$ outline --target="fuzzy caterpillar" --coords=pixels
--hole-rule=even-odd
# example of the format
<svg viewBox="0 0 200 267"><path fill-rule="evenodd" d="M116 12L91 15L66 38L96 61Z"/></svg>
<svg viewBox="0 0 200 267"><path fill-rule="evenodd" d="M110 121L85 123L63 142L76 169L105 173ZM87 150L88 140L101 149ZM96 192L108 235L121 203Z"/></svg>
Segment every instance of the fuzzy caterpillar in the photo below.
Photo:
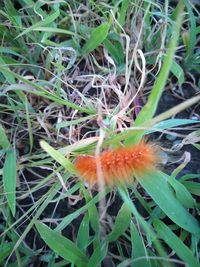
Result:
<svg viewBox="0 0 200 267"><path fill-rule="evenodd" d="M75 167L78 175L92 186L98 183L97 170L97 164L100 164L101 169L103 178L106 185L110 186L121 183L130 183L132 180L132 178L136 172L143 173L153 169L157 166L159 161L158 152L158 148L154 144L150 143L146 143L145 141L141 141L139 144L133 145L129 147L123 147L113 150L107 150L103 152L97 157L90 155L82 155L78 156L75 162Z"/></svg>

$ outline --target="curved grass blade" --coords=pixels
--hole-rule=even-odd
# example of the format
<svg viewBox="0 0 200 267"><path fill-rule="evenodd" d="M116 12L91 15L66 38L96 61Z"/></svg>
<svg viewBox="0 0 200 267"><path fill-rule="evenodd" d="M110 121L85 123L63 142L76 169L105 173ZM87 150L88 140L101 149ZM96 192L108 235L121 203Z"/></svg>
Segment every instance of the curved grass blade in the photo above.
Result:
<svg viewBox="0 0 200 267"><path fill-rule="evenodd" d="M86 255L70 240L58 233L54 230L51 229L44 224L37 221L35 224L38 231L40 235L47 245L55 252L60 256L66 260L76 265L77 266L83 267L87 266L87 264L88 260Z"/></svg>

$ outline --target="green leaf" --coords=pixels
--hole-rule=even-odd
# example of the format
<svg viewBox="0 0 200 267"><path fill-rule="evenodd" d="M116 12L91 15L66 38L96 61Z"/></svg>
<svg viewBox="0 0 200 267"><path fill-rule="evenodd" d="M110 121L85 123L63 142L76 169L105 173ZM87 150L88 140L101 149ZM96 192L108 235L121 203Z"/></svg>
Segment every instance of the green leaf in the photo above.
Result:
<svg viewBox="0 0 200 267"><path fill-rule="evenodd" d="M155 228L158 233L159 237L163 239L176 253L185 263L188 263L188 266L195 267L199 267L199 264L193 254L191 250L182 242L180 238L179 238L171 231L169 227L168 227L161 221L157 219L153 223Z"/></svg>
<svg viewBox="0 0 200 267"><path fill-rule="evenodd" d="M119 187L118 190L123 200L128 206L133 214L137 222L139 222L139 223L145 231L148 238L150 240L154 242L154 245L156 249L160 255L161 256L165 258L167 256L164 250L159 241L160 240L157 240L155 232L152 229L149 223L140 215L135 206L134 203L130 197L127 188L124 187L124 188ZM165 266L169 266L168 264Z"/></svg>
<svg viewBox="0 0 200 267"><path fill-rule="evenodd" d="M6 153L5 162L3 168L3 180L4 190L8 203L9 206L13 216L15 216L16 208L16 178L17 174L16 165L16 154L14 149L8 149Z"/></svg>
<svg viewBox="0 0 200 267"><path fill-rule="evenodd" d="M35 29L37 29L39 27L47 25L54 21L60 14L59 8L58 10L56 10L53 14L49 15L44 19L36 23L29 27L17 36L16 38L18 38L26 34L27 34Z"/></svg>
<svg viewBox="0 0 200 267"><path fill-rule="evenodd" d="M129 1L130 0L124 0L122 1L122 5L121 7L118 21L121 26L123 26L126 20L125 19L128 7ZM121 28L119 26L118 32L121 32Z"/></svg>
<svg viewBox="0 0 200 267"><path fill-rule="evenodd" d="M195 45L197 41L196 30L197 32L196 22L196 18L193 12L192 7L190 1L186 0L184 0L184 3L187 9L187 11L189 15L190 23L190 27L188 31L186 34L188 37L188 42L185 43L186 47L186 56L184 62L185 67L188 69L189 69L192 63L192 58L194 54ZM183 39L184 42L184 37ZM182 35L184 36L184 34Z"/></svg>
<svg viewBox="0 0 200 267"><path fill-rule="evenodd" d="M141 174L135 173L136 178L142 186L157 204L170 219L178 225L184 229L192 233L196 234L200 234L199 224L195 218L186 210L176 198L165 177L161 172L156 170L151 172Z"/></svg>
<svg viewBox="0 0 200 267"><path fill-rule="evenodd" d="M173 30L172 28L173 35L169 44L169 46L164 59L163 65L154 85L150 95L146 104L142 109L138 115L135 121L134 126L142 126L149 122L153 117L155 113L161 96L167 80L173 61L174 53L175 53L176 47L178 40L183 16L183 12L184 6L182 1L179 1L178 6L178 12L177 19L173 24ZM127 145L136 143L140 141L144 134L145 130L138 130L133 137L127 139L125 143Z"/></svg>
<svg viewBox="0 0 200 267"><path fill-rule="evenodd" d="M76 266L85 267L87 264L88 260L85 254L70 240L58 233L54 230L51 229L44 224L38 221L35 224L38 231L40 235L47 245L56 253L64 259L76 265Z"/></svg>
<svg viewBox="0 0 200 267"><path fill-rule="evenodd" d="M200 196L200 183L196 182L194 182L184 181L183 184L187 189L189 191L193 194L199 196Z"/></svg>
<svg viewBox="0 0 200 267"><path fill-rule="evenodd" d="M107 37L104 41L104 43L108 51L112 57L115 61L117 65L121 65L122 64L124 60L122 59L124 58L123 51L121 44L117 41L113 41L113 44L110 40L109 41Z"/></svg>
<svg viewBox="0 0 200 267"><path fill-rule="evenodd" d="M193 146L199 150L200 150L200 144L193 144Z"/></svg>
<svg viewBox="0 0 200 267"><path fill-rule="evenodd" d="M13 245L14 246L12 242L7 242L9 243L4 242L3 243L0 247L0 253L1 251L0 256L0 264L4 262L2 261L6 260L4 259L7 258L13 249ZM0 265L3 266L3 265L4 264Z"/></svg>
<svg viewBox="0 0 200 267"><path fill-rule="evenodd" d="M10 143L8 139L4 129L0 123L0 147L2 147L4 149L8 148L11 144Z"/></svg>
<svg viewBox="0 0 200 267"><path fill-rule="evenodd" d="M42 141L44 140L40 141L40 146L54 159L58 162L66 169L70 172L74 173L75 172L73 164L58 151L54 149L54 148L44 141Z"/></svg>
<svg viewBox="0 0 200 267"><path fill-rule="evenodd" d="M171 67L171 71L173 74L178 80L178 82L180 86L185 82L185 78L183 69L181 67L177 62L173 60L172 66Z"/></svg>
<svg viewBox="0 0 200 267"><path fill-rule="evenodd" d="M188 190L187 191L186 187L173 177L173 175L169 176L163 173L162 174L173 188L175 191L176 197L184 207L189 208L194 208L196 206L196 202L195 201Z"/></svg>
<svg viewBox="0 0 200 267"><path fill-rule="evenodd" d="M95 29L93 30L89 39L83 47L82 50L82 54L84 55L89 53L98 47L105 39L107 37L110 26L110 24L106 23L103 24L99 26Z"/></svg>
<svg viewBox="0 0 200 267"><path fill-rule="evenodd" d="M101 263L106 256L107 254L108 246L107 242L103 241L100 245L98 245L96 249L94 251L88 262L88 263L87 267L96 267L101 266Z"/></svg>
<svg viewBox="0 0 200 267"><path fill-rule="evenodd" d="M118 213L116 217L115 223L111 233L107 236L107 240L110 242L112 242L118 239L126 230L130 223L131 219L131 211L127 204L123 204Z"/></svg>
<svg viewBox="0 0 200 267"><path fill-rule="evenodd" d="M77 246L82 250L86 250L87 245L88 247L89 241L89 216L87 212L84 217L80 225L77 236Z"/></svg>
<svg viewBox="0 0 200 267"><path fill-rule="evenodd" d="M176 127L184 125L199 123L200 123L200 121L198 121L187 119L167 119L169 120L165 120L158 123L153 126L153 129L145 131L145 134L147 134L151 133L156 132L156 129L161 130L163 130Z"/></svg>
<svg viewBox="0 0 200 267"><path fill-rule="evenodd" d="M151 265L149 259L148 261L148 256L143 239L142 238L142 234L139 234L139 233L136 227L132 222L131 225L131 238L132 250L132 254L131 258L133 259L132 267L150 267ZM142 259L139 259L140 258Z"/></svg>
<svg viewBox="0 0 200 267"><path fill-rule="evenodd" d="M0 57L0 65L3 66L5 66L3 67L7 70L6 71L2 70L1 72L5 78L9 83L10 84L15 84L15 80L14 76L10 73L7 72L8 68L9 69L6 65L5 67L6 64L3 59L4 58Z"/></svg>

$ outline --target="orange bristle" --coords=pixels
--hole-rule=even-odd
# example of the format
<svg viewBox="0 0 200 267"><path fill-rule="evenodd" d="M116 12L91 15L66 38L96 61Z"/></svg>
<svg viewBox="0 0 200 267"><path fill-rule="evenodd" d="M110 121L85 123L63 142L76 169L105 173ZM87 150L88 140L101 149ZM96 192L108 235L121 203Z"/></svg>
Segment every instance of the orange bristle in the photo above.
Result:
<svg viewBox="0 0 200 267"><path fill-rule="evenodd" d="M86 181L92 186L98 183L97 170L97 164L99 164L101 168L102 174L105 184L110 186L115 184L122 183L130 183L134 173L140 172L141 173L146 172L156 167L159 161L158 152L156 146L152 144L143 141L138 144L134 145L130 147L123 147L113 150L108 150L101 153L98 157L87 155L82 155L78 156L75 162L75 167L79 176L81 177Z"/></svg>

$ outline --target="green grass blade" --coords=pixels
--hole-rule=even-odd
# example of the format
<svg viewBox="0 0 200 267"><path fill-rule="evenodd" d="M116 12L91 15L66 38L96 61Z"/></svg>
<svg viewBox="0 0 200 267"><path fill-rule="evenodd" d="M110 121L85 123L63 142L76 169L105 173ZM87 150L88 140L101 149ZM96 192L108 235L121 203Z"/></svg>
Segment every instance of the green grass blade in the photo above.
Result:
<svg viewBox="0 0 200 267"><path fill-rule="evenodd" d="M47 245L55 252L60 256L66 260L76 265L76 266L85 267L87 264L88 259L87 258L85 254L71 241L55 231L51 229L44 224L38 221L35 224L35 225L40 235Z"/></svg>
<svg viewBox="0 0 200 267"><path fill-rule="evenodd" d="M182 242L180 238L179 238L171 231L169 227L168 227L161 221L157 219L153 223L155 228L158 233L159 237L163 239L176 253L184 262L188 264L188 266L194 267L198 267L200 266L193 254L191 250Z"/></svg>
<svg viewBox="0 0 200 267"><path fill-rule="evenodd" d="M0 244L0 249L1 253L0 254L0 264L2 264L1 266L3 266L2 262L3 264L4 259L8 257L11 252L13 248L13 243L11 242L7 242L9 243L4 242L1 246Z"/></svg>
<svg viewBox="0 0 200 267"><path fill-rule="evenodd" d="M118 188L120 194L124 202L127 204L135 218L139 223L145 231L149 239L153 240L155 248L162 257L167 258L167 256L163 248L160 243L157 239L155 234L152 230L151 227L144 219L139 213L136 208L126 189L127 188ZM171 265L167 263L166 266L171 266Z"/></svg>
<svg viewBox="0 0 200 267"><path fill-rule="evenodd" d="M114 226L111 233L107 236L107 240L110 242L112 242L118 239L126 230L130 223L131 219L131 211L127 204L123 204L118 213L116 217Z"/></svg>
<svg viewBox="0 0 200 267"><path fill-rule="evenodd" d="M107 254L108 246L107 242L103 241L94 251L88 262L88 263L87 267L96 267L101 266L101 263L106 256Z"/></svg>
<svg viewBox="0 0 200 267"><path fill-rule="evenodd" d="M123 0L122 3L121 9L120 12L118 21L121 26L122 26L124 25L127 11L128 10L129 0ZM118 28L118 32L121 32L121 30L122 29Z"/></svg>
<svg viewBox="0 0 200 267"><path fill-rule="evenodd" d="M16 158L16 154L14 149L8 149L6 153L5 162L3 168L3 180L4 190L8 203L8 204L13 216L15 216L16 208L16 181L17 173Z"/></svg>
<svg viewBox="0 0 200 267"><path fill-rule="evenodd" d="M4 129L0 123L0 147L4 148L5 149L9 147L11 145L8 139Z"/></svg>
<svg viewBox="0 0 200 267"><path fill-rule="evenodd" d="M175 191L176 197L185 208L193 208L197 205L196 204L195 200L190 193L183 184L179 182L179 181L174 178L176 177L165 175L167 174L162 173L163 177L165 177L168 182L173 188Z"/></svg>
<svg viewBox="0 0 200 267"><path fill-rule="evenodd" d="M88 246L89 242L89 215L87 214L86 213L80 225L77 236L77 246L83 251L85 251L87 246Z"/></svg>
<svg viewBox="0 0 200 267"><path fill-rule="evenodd" d="M195 39L197 38L196 34L197 30L196 23L196 19L192 10L191 4L190 1L186 0L184 0L184 3L187 9L189 15L190 21L190 28L188 32L187 34L186 32L187 38L186 36L187 42L185 43L187 52L186 51L186 56L184 64L186 68L190 67L190 66L192 62L192 57L194 53L195 45L197 40ZM184 37L183 39L184 42ZM184 34L182 35L184 36Z"/></svg>
<svg viewBox="0 0 200 267"><path fill-rule="evenodd" d="M144 242L142 239L142 235L140 235L136 227L132 222L131 224L131 234L132 252L132 256L133 262L131 266L134 267L145 267L143 266L150 267L151 265L149 259L148 261L148 256L147 251L145 247ZM141 257L143 258L141 259L137 259Z"/></svg>
<svg viewBox="0 0 200 267"><path fill-rule="evenodd" d="M178 8L178 12L176 21L174 22L172 31L173 33L166 55L164 59L163 65L154 85L150 95L146 104L140 112L137 117L135 121L134 126L139 126L143 125L152 119L155 113L166 82L170 71L173 60L174 55L176 48L177 43L179 36L182 19L183 15L182 16L184 6L183 1L179 1ZM133 137L128 139L125 143L126 145L136 143L140 141L144 133L144 129L136 133Z"/></svg>
<svg viewBox="0 0 200 267"><path fill-rule="evenodd" d="M58 151L54 149L54 148L44 141L42 141L44 140L40 141L40 144L43 149L54 159L62 165L60 166L62 166L70 172L73 173L75 172L74 165Z"/></svg>
<svg viewBox="0 0 200 267"><path fill-rule="evenodd" d="M156 131L156 129L161 130L169 129L172 128L181 126L186 125L200 123L200 121L198 121L187 119L168 119L170 120L165 120L158 123L153 126L153 130L150 130L146 131L146 134L152 133Z"/></svg>
<svg viewBox="0 0 200 267"><path fill-rule="evenodd" d="M171 71L173 74L178 80L179 85L181 86L185 81L184 71L183 70L179 64L174 60L173 59L173 63L171 67Z"/></svg>
<svg viewBox="0 0 200 267"><path fill-rule="evenodd" d="M186 210L176 198L165 177L166 176L163 176L161 172L155 170L155 171L147 173L141 174L136 173L135 176L139 182L142 186L148 193L156 203L171 220L184 229L192 233L196 234L200 234L200 231L199 224L195 218Z"/></svg>
<svg viewBox="0 0 200 267"><path fill-rule="evenodd" d="M80 105L77 105L65 99L63 99L45 89L37 83L35 83L12 71L4 66L0 64L0 72L5 73L5 75L10 74L14 77L20 81L24 82L26 84L30 85L31 87L37 89L35 90L31 90L31 93L38 96L42 96L43 97L51 100L56 103L60 105L65 105L70 107L76 110L76 109L82 112L84 112L90 114L95 114L95 113L94 109L93 111L89 109L81 107ZM18 86L14 88L15 92L16 90L25 91L29 93L30 93L30 90L21 89L20 85L16 85ZM12 83L15 85L15 82Z"/></svg>
<svg viewBox="0 0 200 267"><path fill-rule="evenodd" d="M93 31L89 39L83 47L82 50L82 54L84 55L89 53L98 47L105 39L107 37L110 26L110 24L109 23L105 23L99 26L95 29Z"/></svg>
<svg viewBox="0 0 200 267"><path fill-rule="evenodd" d="M195 195L200 196L200 183L196 182L192 182L184 181L183 184L187 189L189 192Z"/></svg>
<svg viewBox="0 0 200 267"><path fill-rule="evenodd" d="M29 33L35 29L36 28L47 25L54 21L55 21L55 20L60 14L60 12L58 8L53 14L47 16L46 18L41 21L37 22L33 25L29 27L17 36L16 38L18 38L24 35Z"/></svg>
<svg viewBox="0 0 200 267"><path fill-rule="evenodd" d="M3 75L8 82L10 84L14 84L15 82L15 81L14 74L13 76L11 72L10 74L8 70L10 70L6 67L4 68L6 69L1 71ZM0 57L0 65L5 65L5 63L2 57Z"/></svg>

